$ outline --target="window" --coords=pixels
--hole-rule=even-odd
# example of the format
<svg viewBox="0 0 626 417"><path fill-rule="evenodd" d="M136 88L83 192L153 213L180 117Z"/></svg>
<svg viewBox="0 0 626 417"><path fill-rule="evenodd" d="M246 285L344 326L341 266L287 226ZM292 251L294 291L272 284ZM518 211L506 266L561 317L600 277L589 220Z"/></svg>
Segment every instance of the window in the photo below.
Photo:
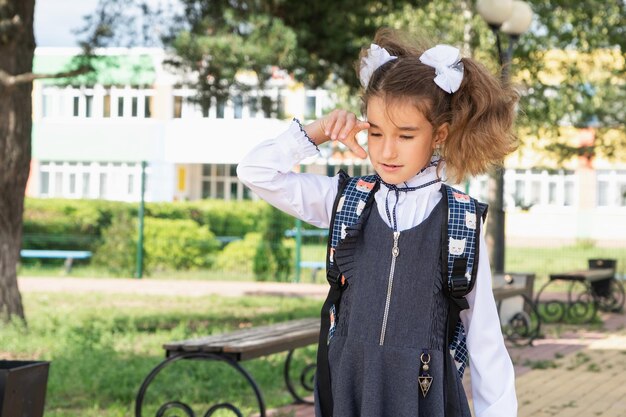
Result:
<svg viewBox="0 0 626 417"><path fill-rule="evenodd" d="M515 185L514 198L516 206L520 206L525 204L525 181L521 180L515 180Z"/></svg>
<svg viewBox="0 0 626 417"><path fill-rule="evenodd" d="M554 182L550 182L548 185L548 204L555 204L557 201L557 184Z"/></svg>
<svg viewBox="0 0 626 417"><path fill-rule="evenodd" d="M82 175L82 196L84 197L88 197L90 193L90 173L85 171Z"/></svg>
<svg viewBox="0 0 626 417"><path fill-rule="evenodd" d="M76 193L76 174L74 173L70 173L69 176L69 193L73 195L74 194Z"/></svg>
<svg viewBox="0 0 626 417"><path fill-rule="evenodd" d="M73 115L74 117L78 117L80 114L80 99L78 96L74 96L73 99Z"/></svg>
<svg viewBox="0 0 626 417"><path fill-rule="evenodd" d="M220 119L224 118L226 99L224 98L218 98L216 102L216 117ZM206 117L209 115L205 116Z"/></svg>
<svg viewBox="0 0 626 417"><path fill-rule="evenodd" d="M238 180L236 172L237 164L204 164L202 167L202 185L201 192L202 198L214 198L230 200L231 199L250 198L250 193L246 191L242 183Z"/></svg>
<svg viewBox="0 0 626 417"><path fill-rule="evenodd" d="M106 94L103 99L103 117L107 118L111 117L111 96L110 94Z"/></svg>
<svg viewBox="0 0 626 417"><path fill-rule="evenodd" d="M537 180L533 180L531 183L531 194L530 203L534 205L540 203L541 201L541 183Z"/></svg>
<svg viewBox="0 0 626 417"><path fill-rule="evenodd" d="M237 96L233 98L234 114L234 118L236 119L240 119L242 118L243 108L243 99L241 96Z"/></svg>
<svg viewBox="0 0 626 417"><path fill-rule="evenodd" d="M63 172L55 172L54 179L54 195L55 197L62 196L63 192Z"/></svg>
<svg viewBox="0 0 626 417"><path fill-rule="evenodd" d="M127 194L132 195L134 192L134 176L133 174L129 174L128 177L127 190Z"/></svg>
<svg viewBox="0 0 626 417"><path fill-rule="evenodd" d="M144 99L144 117L147 118L151 118L152 116L152 107L153 97L151 96L145 96Z"/></svg>
<svg viewBox="0 0 626 417"><path fill-rule="evenodd" d="M183 97L181 96L174 96L173 101L174 99L173 108L173 118L181 118L182 116Z"/></svg>
<svg viewBox="0 0 626 417"><path fill-rule="evenodd" d="M89 118L93 117L93 95L86 95L85 98L85 116Z"/></svg>
<svg viewBox="0 0 626 417"><path fill-rule="evenodd" d="M118 97L118 107L117 116L119 117L123 117L124 115L124 97Z"/></svg>
<svg viewBox="0 0 626 417"><path fill-rule="evenodd" d="M131 116L133 117L137 117L138 115L138 97L134 96L131 100Z"/></svg>
<svg viewBox="0 0 626 417"><path fill-rule="evenodd" d="M257 97L249 97L248 100L249 117L253 118L256 116L257 110L257 105L258 105L257 101Z"/></svg>
<svg viewBox="0 0 626 417"><path fill-rule="evenodd" d="M215 197L219 199L224 199L225 197L225 183L222 181L216 181L216 190Z"/></svg>
<svg viewBox="0 0 626 417"><path fill-rule="evenodd" d="M609 185L610 185L608 181L598 181L597 188L597 205L600 206L606 206L610 205L609 200Z"/></svg>
<svg viewBox="0 0 626 417"><path fill-rule="evenodd" d="M105 198L107 194L107 174L105 173L100 173L99 176L99 198Z"/></svg>
<svg viewBox="0 0 626 417"><path fill-rule="evenodd" d="M265 118L271 118L272 116L272 102L271 98L267 96L263 96L261 99L261 108Z"/></svg>
<svg viewBox="0 0 626 417"><path fill-rule="evenodd" d="M52 102L52 98L50 94L44 93L42 97L42 115L43 117L47 117L51 116L52 112L53 105Z"/></svg>
<svg viewBox="0 0 626 417"><path fill-rule="evenodd" d="M564 204L566 206L572 206L574 203L574 195L575 187L573 182L571 181L566 181L565 183Z"/></svg>
<svg viewBox="0 0 626 417"><path fill-rule="evenodd" d="M317 98L315 95L311 95L306 97L305 108L305 118L308 119L315 119L316 117L316 106Z"/></svg>
<svg viewBox="0 0 626 417"><path fill-rule="evenodd" d="M43 195L47 196L49 193L50 178L49 173L50 172L42 171L40 173L40 194Z"/></svg>

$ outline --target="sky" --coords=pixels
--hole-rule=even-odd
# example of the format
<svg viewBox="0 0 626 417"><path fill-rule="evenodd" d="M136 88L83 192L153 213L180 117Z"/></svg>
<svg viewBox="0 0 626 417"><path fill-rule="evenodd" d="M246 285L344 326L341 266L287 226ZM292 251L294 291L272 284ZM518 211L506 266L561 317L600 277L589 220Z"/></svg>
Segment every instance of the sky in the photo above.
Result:
<svg viewBox="0 0 626 417"><path fill-rule="evenodd" d="M96 9L98 4L98 0L35 0L35 19L34 23L35 35L37 46L52 47L68 47L77 46L78 37L71 31L84 27L83 16L92 14ZM175 0L147 0L147 3L154 6L159 5L176 4Z"/></svg>
<svg viewBox="0 0 626 417"><path fill-rule="evenodd" d="M38 46L51 46L66 47L77 46L77 37L72 33L72 29L76 29L82 27L83 23L82 17L93 12L98 4L98 0L36 0L35 5L35 18L34 25L36 42Z"/></svg>

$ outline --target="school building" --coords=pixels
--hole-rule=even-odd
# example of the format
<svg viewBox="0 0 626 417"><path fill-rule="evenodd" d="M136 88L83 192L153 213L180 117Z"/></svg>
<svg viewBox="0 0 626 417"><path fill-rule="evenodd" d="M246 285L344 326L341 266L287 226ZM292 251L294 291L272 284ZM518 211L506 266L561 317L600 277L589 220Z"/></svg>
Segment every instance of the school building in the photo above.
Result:
<svg viewBox="0 0 626 417"><path fill-rule="evenodd" d="M304 121L319 117L336 102L331 92L322 89L310 90L295 82L288 73L276 68L263 89L254 88L253 76L243 70L238 76L241 83L253 86L245 91L234 91L227 100L214 102L206 113L194 100L195 92L186 86L185 78L167 69L165 52L161 49L145 48L112 48L104 51L96 75L80 77L69 86L57 80L40 80L33 84L33 158L27 196L44 198L78 198L139 201L141 194L142 161L147 162L145 196L147 201L195 200L204 198L235 199L256 198L236 179L236 165L243 155L256 144L281 132L294 116ZM626 161L619 162L580 158L557 168L549 168L530 152L512 156L507 160L505 178L505 197L507 212L507 239L512 243L528 246L569 243L589 238L603 245L626 246ZM302 168L309 172L334 173L341 167L354 176L371 172L366 162L351 158L349 152L323 147L321 155L305 162ZM33 70L48 73L62 70L79 51L72 48L37 48ZM478 177L469 181L470 192L479 198L486 199L486 178ZM593 130L571 130L570 134L583 145L593 139Z"/></svg>

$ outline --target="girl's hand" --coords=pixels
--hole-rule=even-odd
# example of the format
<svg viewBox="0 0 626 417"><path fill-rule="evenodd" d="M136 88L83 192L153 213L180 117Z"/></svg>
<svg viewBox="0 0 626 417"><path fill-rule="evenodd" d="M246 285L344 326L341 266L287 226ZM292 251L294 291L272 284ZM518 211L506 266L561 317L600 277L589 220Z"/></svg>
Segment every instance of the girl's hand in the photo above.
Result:
<svg viewBox="0 0 626 417"><path fill-rule="evenodd" d="M307 133L315 142L318 145L329 140L337 140L346 146L357 156L363 159L367 158L367 153L358 143L356 136L357 133L370 127L369 123L359 120L354 113L339 109L336 109L324 117L306 126L305 129Z"/></svg>

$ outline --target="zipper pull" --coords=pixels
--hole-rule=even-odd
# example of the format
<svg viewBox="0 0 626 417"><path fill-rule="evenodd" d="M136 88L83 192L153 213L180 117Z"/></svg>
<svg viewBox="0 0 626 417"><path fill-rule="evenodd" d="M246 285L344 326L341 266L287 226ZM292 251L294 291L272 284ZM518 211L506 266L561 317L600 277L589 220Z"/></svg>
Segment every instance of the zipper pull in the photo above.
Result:
<svg viewBox="0 0 626 417"><path fill-rule="evenodd" d="M392 255L395 259L399 254L399 250L398 243L400 232L396 231L395 231L393 235L394 242L392 250Z"/></svg>

